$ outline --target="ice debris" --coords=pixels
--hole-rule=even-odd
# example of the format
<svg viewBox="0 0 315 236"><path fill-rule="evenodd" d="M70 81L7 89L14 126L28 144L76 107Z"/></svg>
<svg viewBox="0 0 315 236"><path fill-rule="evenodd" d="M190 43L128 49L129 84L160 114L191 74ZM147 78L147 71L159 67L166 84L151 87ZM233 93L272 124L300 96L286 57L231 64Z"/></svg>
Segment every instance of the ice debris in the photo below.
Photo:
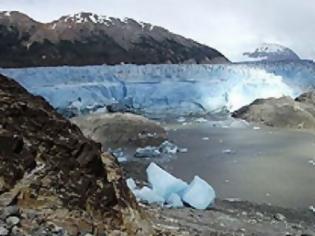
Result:
<svg viewBox="0 0 315 236"><path fill-rule="evenodd" d="M211 204L212 204L215 198L215 192L213 188L205 181L196 175L193 180L183 194L182 198L184 202L197 209L201 209L201 210L205 209Z"/></svg>
<svg viewBox="0 0 315 236"><path fill-rule="evenodd" d="M214 203L215 196L215 192L213 188L205 181L196 175L193 180L189 185L181 179L175 177L154 163L150 163L146 171L150 187L145 186L140 189L137 188L135 181L131 178L127 179L127 185L136 197L138 201L146 202L150 204L155 203L163 206L175 208L184 207L184 202L194 208L199 209L205 209Z"/></svg>
<svg viewBox="0 0 315 236"><path fill-rule="evenodd" d="M168 141L164 141L161 145L156 147L154 146L149 146L142 148L137 148L136 150L135 157L142 158L153 158L161 156L161 154L166 154L173 155L177 153L178 152L186 152L189 150L186 148L178 148L178 146Z"/></svg>
<svg viewBox="0 0 315 236"><path fill-rule="evenodd" d="M141 148L137 148L136 150L135 157L142 158L151 158L158 157L162 154L161 153L157 147L151 146L146 146L148 147Z"/></svg>
<svg viewBox="0 0 315 236"><path fill-rule="evenodd" d="M153 190L154 191L161 196L166 199L173 193L180 193L184 191L187 187L187 183L173 176L169 173L164 170L154 163L151 163L148 167L146 171L148 179L148 181Z"/></svg>
<svg viewBox="0 0 315 236"><path fill-rule="evenodd" d="M127 160L127 158L125 154L124 153L122 148L118 148L113 150L111 149L107 150L115 157L116 157L117 161L121 163L122 162L126 162Z"/></svg>

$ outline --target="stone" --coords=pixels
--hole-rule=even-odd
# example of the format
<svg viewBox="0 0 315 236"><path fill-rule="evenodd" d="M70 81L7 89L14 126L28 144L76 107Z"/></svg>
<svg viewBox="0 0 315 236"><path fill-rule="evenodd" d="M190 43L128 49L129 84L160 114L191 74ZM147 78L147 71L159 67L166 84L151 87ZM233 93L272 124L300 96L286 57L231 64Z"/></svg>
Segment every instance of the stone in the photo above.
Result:
<svg viewBox="0 0 315 236"><path fill-rule="evenodd" d="M16 206L10 206L6 207L1 210L0 211L0 219L5 220L7 217L12 216L19 216L20 214L19 208Z"/></svg>
<svg viewBox="0 0 315 236"><path fill-rule="evenodd" d="M6 219L6 223L7 223L9 227L12 227L19 224L20 223L20 219L18 217L14 216L11 216Z"/></svg>
<svg viewBox="0 0 315 236"><path fill-rule="evenodd" d="M6 227L0 226L0 236L5 236L9 235L9 231L5 228Z"/></svg>
<svg viewBox="0 0 315 236"><path fill-rule="evenodd" d="M274 218L279 221L285 221L286 217L283 215L279 213L275 214Z"/></svg>

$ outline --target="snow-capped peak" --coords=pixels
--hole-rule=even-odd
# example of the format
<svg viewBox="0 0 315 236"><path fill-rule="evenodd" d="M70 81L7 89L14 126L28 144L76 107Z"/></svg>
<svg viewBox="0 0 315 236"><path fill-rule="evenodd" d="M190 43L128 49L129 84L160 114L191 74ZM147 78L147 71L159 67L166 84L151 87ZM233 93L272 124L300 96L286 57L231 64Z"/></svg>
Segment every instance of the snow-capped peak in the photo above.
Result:
<svg viewBox="0 0 315 236"><path fill-rule="evenodd" d="M243 55L247 57L245 60L266 61L281 61L296 60L300 60L299 56L292 50L289 48L278 44L270 43L264 43L260 45L252 52L245 52Z"/></svg>
<svg viewBox="0 0 315 236"><path fill-rule="evenodd" d="M112 20L113 18L101 15L99 15L92 13L88 13L80 12L82 13L78 13L70 15L69 15L63 18L64 23L65 22L84 23L85 23L89 22L97 24L103 24L108 25L112 23Z"/></svg>
<svg viewBox="0 0 315 236"><path fill-rule="evenodd" d="M261 46L256 49L257 52L261 52L272 53L281 52L285 50L287 48L283 46L278 44L263 43Z"/></svg>
<svg viewBox="0 0 315 236"><path fill-rule="evenodd" d="M121 19L117 18L109 17L102 15L97 15L99 14L80 12L82 13L71 14L73 15L68 15L62 18L61 18L63 22L68 23L72 22L78 24L87 23L102 24L108 26L113 25L118 22L126 24L133 23L138 25L138 27L152 31L155 27L155 26L141 21L137 21L133 19L129 18L125 18Z"/></svg>

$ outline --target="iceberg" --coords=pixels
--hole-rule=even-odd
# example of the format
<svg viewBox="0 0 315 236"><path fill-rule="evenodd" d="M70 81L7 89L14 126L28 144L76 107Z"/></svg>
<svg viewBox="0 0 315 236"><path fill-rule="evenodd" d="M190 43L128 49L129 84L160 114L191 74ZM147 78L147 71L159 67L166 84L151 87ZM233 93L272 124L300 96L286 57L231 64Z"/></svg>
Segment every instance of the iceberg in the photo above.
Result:
<svg viewBox="0 0 315 236"><path fill-rule="evenodd" d="M155 191L145 186L146 187L141 188L140 190L136 190L136 189L132 191L136 197L136 198L142 200L140 201L146 202L150 204L155 203L161 205L163 205L165 201L165 200L162 196L158 195Z"/></svg>
<svg viewBox="0 0 315 236"><path fill-rule="evenodd" d="M126 180L126 183L128 187L131 191L133 191L137 189L137 186L134 180L135 179L129 178Z"/></svg>
<svg viewBox="0 0 315 236"><path fill-rule="evenodd" d="M184 206L184 205L179 195L175 193L172 193L168 198L166 201L167 205L167 207L174 208L180 208Z"/></svg>
<svg viewBox="0 0 315 236"><path fill-rule="evenodd" d="M203 210L208 208L214 201L216 195L214 189L205 181L196 175L193 180L189 185L185 191L182 196L183 201L193 207L197 209Z"/></svg>
<svg viewBox="0 0 315 236"><path fill-rule="evenodd" d="M164 206L172 208L179 208L184 206L183 202L185 202L191 206L197 209L206 209L209 205L213 203L215 198L215 192L211 186L207 182L196 176L193 180L189 185L182 180L175 177L169 173L164 170L154 163L150 163L146 171L150 187L145 186L138 190L136 183L132 178L129 178L125 181L128 187L139 201L151 204L154 203Z"/></svg>
<svg viewBox="0 0 315 236"><path fill-rule="evenodd" d="M148 179L148 181L154 192L161 196L165 199L168 199L172 193L176 193L180 195L187 187L187 183L182 180L175 177L169 173L164 170L154 163L150 163L146 171Z"/></svg>

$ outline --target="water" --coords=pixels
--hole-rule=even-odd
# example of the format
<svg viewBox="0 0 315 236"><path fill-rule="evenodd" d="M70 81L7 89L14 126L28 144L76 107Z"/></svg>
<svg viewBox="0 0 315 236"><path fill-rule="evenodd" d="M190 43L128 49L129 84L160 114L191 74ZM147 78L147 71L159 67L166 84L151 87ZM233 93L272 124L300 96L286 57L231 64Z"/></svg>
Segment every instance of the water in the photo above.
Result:
<svg viewBox="0 0 315 236"><path fill-rule="evenodd" d="M263 203L292 208L307 208L311 205L315 205L315 167L310 161L315 159L315 135L307 132L279 129L275 129L264 128L259 130L255 130L251 127L247 128L215 128L205 124L192 124L194 125L181 126L174 130L169 131L170 140L173 140L180 146L188 148L188 153L179 154L178 158L172 160L166 164L166 168L173 174L188 181L192 179L194 175L198 175L208 181L215 188L219 198L238 198L258 203Z"/></svg>

